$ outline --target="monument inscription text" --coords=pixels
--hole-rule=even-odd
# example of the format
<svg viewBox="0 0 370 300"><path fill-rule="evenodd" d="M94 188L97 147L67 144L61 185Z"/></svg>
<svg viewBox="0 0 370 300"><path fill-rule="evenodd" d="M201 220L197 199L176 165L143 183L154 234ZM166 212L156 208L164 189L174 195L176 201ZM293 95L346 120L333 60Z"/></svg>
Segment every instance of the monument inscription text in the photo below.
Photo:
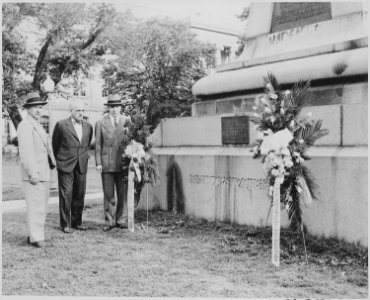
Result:
<svg viewBox="0 0 370 300"><path fill-rule="evenodd" d="M281 3L274 3L273 13L271 23L271 33L305 25L311 24L332 19L331 18L331 2L285 2Z"/></svg>

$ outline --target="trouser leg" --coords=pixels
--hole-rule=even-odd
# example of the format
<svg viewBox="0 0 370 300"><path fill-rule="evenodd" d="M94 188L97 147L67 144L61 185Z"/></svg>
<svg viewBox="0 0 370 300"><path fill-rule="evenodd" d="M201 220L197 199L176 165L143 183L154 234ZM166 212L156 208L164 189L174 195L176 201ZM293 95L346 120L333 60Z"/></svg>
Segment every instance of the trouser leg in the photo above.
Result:
<svg viewBox="0 0 370 300"><path fill-rule="evenodd" d="M71 207L73 187L74 176L73 172L68 173L58 170L58 178L59 200L60 223L61 228L67 227L71 227Z"/></svg>
<svg viewBox="0 0 370 300"><path fill-rule="evenodd" d="M27 221L29 237L31 242L41 241L45 241L45 230L44 230L47 211L47 207L49 195L50 182L39 182L35 185L30 184L27 180L24 183L24 189L26 200Z"/></svg>
<svg viewBox="0 0 370 300"><path fill-rule="evenodd" d="M81 174L80 169L78 164L77 164L73 171L74 175L73 187L71 207L71 224L73 228L82 224L82 215L84 206L84 202L86 189L86 173Z"/></svg>
<svg viewBox="0 0 370 300"><path fill-rule="evenodd" d="M122 224L127 223L127 183L123 178L123 174L120 172L116 172L114 178L116 187L117 199L117 203L116 220L117 224Z"/></svg>
<svg viewBox="0 0 370 300"><path fill-rule="evenodd" d="M105 223L110 226L114 226L116 223L116 215L117 205L116 200L114 194L114 173L110 172L106 172L108 173L102 173L102 181L104 197L104 211Z"/></svg>

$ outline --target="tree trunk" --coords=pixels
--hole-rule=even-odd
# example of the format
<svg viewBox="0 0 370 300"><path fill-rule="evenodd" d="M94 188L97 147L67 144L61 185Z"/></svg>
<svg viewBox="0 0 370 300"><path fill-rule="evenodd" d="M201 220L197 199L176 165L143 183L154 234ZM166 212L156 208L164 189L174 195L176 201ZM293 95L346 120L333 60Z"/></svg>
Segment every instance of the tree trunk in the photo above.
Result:
<svg viewBox="0 0 370 300"><path fill-rule="evenodd" d="M53 35L49 33L47 39L41 49L38 57L35 69L35 72L32 85L35 90L40 90L41 76L42 72L42 68L46 54L50 45L52 41Z"/></svg>
<svg viewBox="0 0 370 300"><path fill-rule="evenodd" d="M11 120L15 128L16 129L17 129L19 124L22 120L22 117L17 107L15 106L13 106L8 108L8 113Z"/></svg>

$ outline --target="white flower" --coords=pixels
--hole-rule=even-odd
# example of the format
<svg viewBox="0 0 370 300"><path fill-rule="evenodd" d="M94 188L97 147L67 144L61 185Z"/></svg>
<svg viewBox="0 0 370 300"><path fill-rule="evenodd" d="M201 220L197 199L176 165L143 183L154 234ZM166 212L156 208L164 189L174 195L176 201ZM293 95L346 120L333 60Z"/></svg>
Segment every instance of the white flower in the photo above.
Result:
<svg viewBox="0 0 370 300"><path fill-rule="evenodd" d="M268 155L268 158L272 159L271 160L275 158L275 156L274 152L270 152Z"/></svg>
<svg viewBox="0 0 370 300"><path fill-rule="evenodd" d="M263 139L264 138L264 134L262 132L258 132L257 137L257 139Z"/></svg>
<svg viewBox="0 0 370 300"><path fill-rule="evenodd" d="M290 158L290 152L288 148L287 147L283 147L280 152L281 154L285 156L289 156Z"/></svg>
<svg viewBox="0 0 370 300"><path fill-rule="evenodd" d="M273 124L275 120L275 117L273 116L271 116L270 119L272 123Z"/></svg>
<svg viewBox="0 0 370 300"><path fill-rule="evenodd" d="M301 193L302 191L302 189L299 185L297 188L298 193Z"/></svg>
<svg viewBox="0 0 370 300"><path fill-rule="evenodd" d="M265 95L263 97L262 95L259 99L259 103L261 103L265 105L269 104L268 103L268 101Z"/></svg>
<svg viewBox="0 0 370 300"><path fill-rule="evenodd" d="M270 128L268 129L264 131L263 130L264 135L269 135L273 134L273 132Z"/></svg>
<svg viewBox="0 0 370 300"><path fill-rule="evenodd" d="M269 107L265 107L264 112L269 113L271 113L271 109Z"/></svg>
<svg viewBox="0 0 370 300"><path fill-rule="evenodd" d="M286 168L290 168L294 165L293 164L292 160L286 160L285 159L284 164Z"/></svg>
<svg viewBox="0 0 370 300"><path fill-rule="evenodd" d="M271 135L267 136L265 136L261 145L261 154L264 155L271 151L278 151L282 148L286 148L291 140L293 139L293 135L291 133L288 129L284 129L277 132Z"/></svg>
<svg viewBox="0 0 370 300"><path fill-rule="evenodd" d="M290 90L286 90L284 93L284 95L288 95L292 92Z"/></svg>
<svg viewBox="0 0 370 300"><path fill-rule="evenodd" d="M271 175L275 177L277 177L279 175L279 171L276 169L272 169L271 171Z"/></svg>
<svg viewBox="0 0 370 300"><path fill-rule="evenodd" d="M295 151L293 152L293 156L294 156L298 158L300 157L300 153L299 153Z"/></svg>
<svg viewBox="0 0 370 300"><path fill-rule="evenodd" d="M304 143L304 140L303 139L299 139L299 143L302 144Z"/></svg>
<svg viewBox="0 0 370 300"><path fill-rule="evenodd" d="M266 86L267 89L272 90L273 88L271 84L269 83L267 83Z"/></svg>
<svg viewBox="0 0 370 300"><path fill-rule="evenodd" d="M278 97L279 96L275 93L269 93L269 97L272 99L276 100Z"/></svg>
<svg viewBox="0 0 370 300"><path fill-rule="evenodd" d="M285 206L286 211L289 211L289 205L287 203Z"/></svg>
<svg viewBox="0 0 370 300"><path fill-rule="evenodd" d="M293 119L290 123L289 127L293 128L295 123Z"/></svg>
<svg viewBox="0 0 370 300"><path fill-rule="evenodd" d="M283 108L281 108L280 111L281 114L284 114L285 112Z"/></svg>
<svg viewBox="0 0 370 300"><path fill-rule="evenodd" d="M273 195L273 189L274 189L272 185L271 187L270 185L268 194L271 198Z"/></svg>

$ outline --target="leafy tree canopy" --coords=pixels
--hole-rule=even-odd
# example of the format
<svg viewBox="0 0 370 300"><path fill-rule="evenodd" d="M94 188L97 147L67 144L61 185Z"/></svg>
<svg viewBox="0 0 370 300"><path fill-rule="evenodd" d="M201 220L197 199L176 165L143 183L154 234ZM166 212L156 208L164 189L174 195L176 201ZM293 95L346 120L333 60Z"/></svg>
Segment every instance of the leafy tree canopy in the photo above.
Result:
<svg viewBox="0 0 370 300"><path fill-rule="evenodd" d="M64 76L76 76L81 72L88 74L89 67L104 53L104 33L114 21L116 14L114 8L109 4L57 3L8 3L2 5L3 19L3 29L2 33L3 41L2 49L3 53L3 113L10 115L16 128L21 119L18 110L22 95L32 89L42 92L41 83L46 77L47 73L51 73L51 77L57 85ZM24 31L20 30L23 21L36 27L39 42L36 52L27 48L25 42L28 37ZM28 76L33 80L24 80Z"/></svg>
<svg viewBox="0 0 370 300"><path fill-rule="evenodd" d="M115 56L104 69L103 76L106 81L105 90L109 93L118 93L130 100L139 108L143 108L143 104L149 101L149 105L145 108L148 120L152 130L158 123L160 118L181 116L190 113L190 105L195 99L191 92L191 88L195 81L206 75L206 69L215 65L215 50L214 46L198 42L187 25L167 18L161 19L152 19L141 23L133 22L124 25L126 29L125 34L118 35L121 31L114 31L110 38L110 46ZM129 109L134 109L132 105Z"/></svg>

